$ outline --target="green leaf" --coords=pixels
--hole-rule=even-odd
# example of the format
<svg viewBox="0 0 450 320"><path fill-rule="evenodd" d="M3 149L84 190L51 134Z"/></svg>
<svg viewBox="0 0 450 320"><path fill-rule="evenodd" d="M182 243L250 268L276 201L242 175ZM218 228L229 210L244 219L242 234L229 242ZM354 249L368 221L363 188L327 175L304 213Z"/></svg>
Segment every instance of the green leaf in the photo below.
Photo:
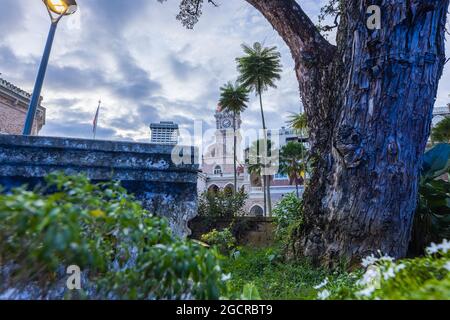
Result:
<svg viewBox="0 0 450 320"><path fill-rule="evenodd" d="M261 300L261 297L257 288L253 283L249 283L244 286L242 296L241 294L241 299L244 300Z"/></svg>
<svg viewBox="0 0 450 320"><path fill-rule="evenodd" d="M422 177L426 179L430 178L434 178L438 177L447 172L450 168L450 144L440 143L442 144L438 144L430 150L424 154L423 158L422 173Z"/></svg>

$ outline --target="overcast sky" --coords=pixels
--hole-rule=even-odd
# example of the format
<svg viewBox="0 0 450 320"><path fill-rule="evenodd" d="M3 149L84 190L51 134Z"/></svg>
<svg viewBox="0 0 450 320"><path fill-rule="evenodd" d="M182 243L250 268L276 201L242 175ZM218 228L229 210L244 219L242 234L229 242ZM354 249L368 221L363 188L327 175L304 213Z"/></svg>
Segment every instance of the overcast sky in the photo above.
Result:
<svg viewBox="0 0 450 320"><path fill-rule="evenodd" d="M194 30L185 30L175 18L178 11L179 0L169 0L163 4L153 0L78 0L80 10L73 16L63 19L57 32L45 84L42 93L47 111L47 123L40 135L82 137L92 137L92 122L99 98L104 102L100 117L98 137L104 139L149 141L149 123L163 120L178 122L185 130L193 128L194 120L203 120L205 127L214 125L214 113L219 95L219 87L224 83L237 77L235 58L242 53L240 45L257 41L278 46L282 55L284 70L277 89L269 91L264 97L267 122L271 128L281 128L291 112L298 112L301 108L297 83L290 54L282 40L263 17L243 0L218 0L219 8L206 5L203 16ZM0 40L0 69L1 77L26 90L31 91L47 35L49 23L47 14L41 0L0 0L0 27L3 31ZM250 108L243 116L244 128L260 128L259 105L253 95ZM450 73L447 67L440 86L437 105L442 106L448 102L450 90ZM302 0L302 6L315 22L324 0Z"/></svg>

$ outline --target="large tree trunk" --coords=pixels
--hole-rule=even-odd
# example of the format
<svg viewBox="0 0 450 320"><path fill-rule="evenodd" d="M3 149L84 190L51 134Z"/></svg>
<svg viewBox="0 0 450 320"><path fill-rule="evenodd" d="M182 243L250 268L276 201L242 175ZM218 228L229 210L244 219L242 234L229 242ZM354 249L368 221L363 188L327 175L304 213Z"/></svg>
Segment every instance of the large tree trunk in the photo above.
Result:
<svg viewBox="0 0 450 320"><path fill-rule="evenodd" d="M300 87L300 91L310 127L312 172L311 180L304 196L305 223L294 239L293 254L311 258L315 263L330 266L345 260L353 264L359 263L361 258L378 250L394 257L406 256L417 195L418 175L422 157L430 131L431 116L439 81L445 60L444 43L445 22L449 0L378 0L382 15L382 29L373 31L368 29L366 10L374 1L342 0L342 12L336 47L329 44L318 32L313 24L294 0L246 0L266 17L283 38L291 50Z"/></svg>

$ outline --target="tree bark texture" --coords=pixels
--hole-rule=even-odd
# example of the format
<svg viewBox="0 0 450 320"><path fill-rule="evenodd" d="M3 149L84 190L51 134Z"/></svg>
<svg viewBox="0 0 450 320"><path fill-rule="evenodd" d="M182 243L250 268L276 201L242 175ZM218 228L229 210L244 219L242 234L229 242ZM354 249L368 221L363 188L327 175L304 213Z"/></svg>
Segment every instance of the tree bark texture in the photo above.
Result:
<svg viewBox="0 0 450 320"><path fill-rule="evenodd" d="M341 0L342 9L336 46L331 45L320 34L295 0L246 0L264 15L288 45L293 57L301 95L310 128L312 170L310 183L304 195L305 224L294 236L292 249L295 256L309 257L315 263L331 267L343 261L357 265L362 258L379 250L397 259L406 255L417 198L419 172L421 160L430 132L432 111L445 59L445 25L449 0L390 0L368 1ZM370 30L367 26L367 8L373 4L380 5L382 17L380 30Z"/></svg>

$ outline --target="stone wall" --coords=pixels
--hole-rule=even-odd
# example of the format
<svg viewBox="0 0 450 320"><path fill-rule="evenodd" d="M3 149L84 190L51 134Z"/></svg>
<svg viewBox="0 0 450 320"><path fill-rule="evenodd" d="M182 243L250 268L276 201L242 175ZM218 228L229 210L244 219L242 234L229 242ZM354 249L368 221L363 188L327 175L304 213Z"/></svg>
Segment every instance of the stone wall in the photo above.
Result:
<svg viewBox="0 0 450 320"><path fill-rule="evenodd" d="M274 229L275 227L272 218L260 217L240 217L233 219L227 219L221 218L217 219L213 219L205 217L196 217L189 222L189 227L192 231L190 238L200 240L202 235L208 233L214 229L218 230L222 230L231 226L231 230L236 238L239 245L248 246L258 248L271 246L274 242Z"/></svg>
<svg viewBox="0 0 450 320"><path fill-rule="evenodd" d="M188 164L174 165L171 157L173 146L167 146L137 143L44 137L4 135L0 135L0 184L8 190L15 187L27 184L31 187L41 182L46 175L55 171L61 171L70 175L83 172L93 181L119 180L125 188L142 202L144 207L154 214L167 217L175 234L183 237L191 233L186 223L197 214L197 183L198 165ZM187 147L192 154L196 154L193 148Z"/></svg>

